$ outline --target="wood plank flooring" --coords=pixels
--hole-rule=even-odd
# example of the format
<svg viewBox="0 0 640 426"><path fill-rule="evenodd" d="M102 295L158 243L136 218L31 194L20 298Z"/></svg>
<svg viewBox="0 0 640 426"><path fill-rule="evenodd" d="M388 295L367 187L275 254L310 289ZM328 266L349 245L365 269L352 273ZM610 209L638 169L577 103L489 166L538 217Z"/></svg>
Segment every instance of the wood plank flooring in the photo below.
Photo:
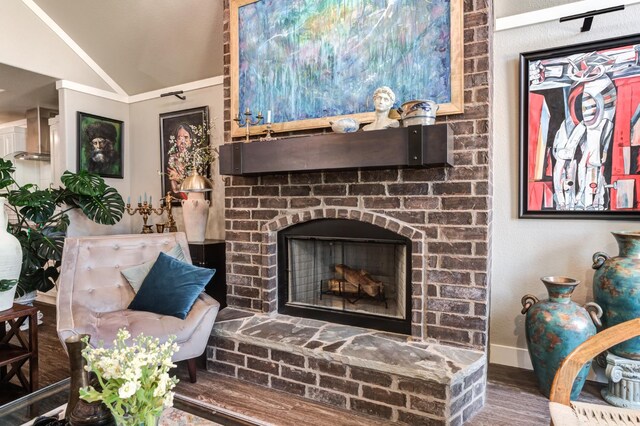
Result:
<svg viewBox="0 0 640 426"><path fill-rule="evenodd" d="M325 424L333 426L373 426L386 424L371 418L339 410L281 392L264 388L205 371L201 366L198 371L198 381L195 385L189 382L186 365L179 365L176 373L180 381L177 391L192 398L207 401L233 411L279 426L299 426ZM548 400L538 392L535 377L532 371L491 364L489 368L487 392L485 408L467 424L473 426L549 425ZM44 314L44 323L39 326L40 383L42 387L69 376L68 359L56 335L55 306L36 304ZM586 401L604 403L599 394L601 384L588 382L579 399ZM24 395L24 391L18 390L16 386L2 386L0 390L0 405Z"/></svg>

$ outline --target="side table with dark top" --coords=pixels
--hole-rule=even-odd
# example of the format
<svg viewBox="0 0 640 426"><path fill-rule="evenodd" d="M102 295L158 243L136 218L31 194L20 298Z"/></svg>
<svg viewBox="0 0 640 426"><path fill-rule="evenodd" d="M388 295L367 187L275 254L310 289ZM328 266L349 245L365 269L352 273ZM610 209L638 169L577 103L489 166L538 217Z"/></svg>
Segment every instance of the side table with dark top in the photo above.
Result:
<svg viewBox="0 0 640 426"><path fill-rule="evenodd" d="M226 296L227 292L226 285L225 240L206 240L200 243L193 242L189 243L189 249L193 264L197 266L216 269L216 271L213 277L205 288L205 292L220 303L220 309L226 307Z"/></svg>
<svg viewBox="0 0 640 426"><path fill-rule="evenodd" d="M26 391L32 392L38 389L38 351L37 318L38 308L31 306L27 306L14 303L12 308L0 312L0 384L8 383L11 378L16 376ZM28 342L19 327L28 319L29 321ZM29 381L24 375L21 368L28 360L29 364ZM18 344L9 342L15 336ZM6 331L6 324L10 325L10 329ZM7 366L11 367L7 372Z"/></svg>

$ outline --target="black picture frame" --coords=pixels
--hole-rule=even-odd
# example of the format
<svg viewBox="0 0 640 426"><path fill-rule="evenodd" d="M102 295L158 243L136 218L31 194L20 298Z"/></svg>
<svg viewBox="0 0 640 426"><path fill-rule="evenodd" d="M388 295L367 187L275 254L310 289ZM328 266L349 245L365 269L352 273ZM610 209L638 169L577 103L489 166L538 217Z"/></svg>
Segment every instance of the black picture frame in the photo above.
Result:
<svg viewBox="0 0 640 426"><path fill-rule="evenodd" d="M124 175L123 167L124 145L124 121L113 119L78 111L77 116L77 171L87 171L106 178L117 178L122 179Z"/></svg>
<svg viewBox="0 0 640 426"><path fill-rule="evenodd" d="M640 50L640 34L629 36L524 53L520 54L519 167L519 184L518 217L541 219L640 219L640 64L637 58ZM632 86L639 94L633 94Z"/></svg>
<svg viewBox="0 0 640 426"><path fill-rule="evenodd" d="M180 205L181 200L186 198L186 194L176 190L179 185L179 180L172 180L173 174L171 173L172 169L169 165L171 155L170 151L175 142L177 132L179 127L184 126L191 128L199 126L203 129L208 129L209 117L209 106L203 106L172 112L159 114L160 128L161 176L161 185L163 198L170 191L173 205ZM187 177L182 173L178 173L182 178ZM209 140L207 135L206 142L208 144ZM209 170L207 177L211 177Z"/></svg>

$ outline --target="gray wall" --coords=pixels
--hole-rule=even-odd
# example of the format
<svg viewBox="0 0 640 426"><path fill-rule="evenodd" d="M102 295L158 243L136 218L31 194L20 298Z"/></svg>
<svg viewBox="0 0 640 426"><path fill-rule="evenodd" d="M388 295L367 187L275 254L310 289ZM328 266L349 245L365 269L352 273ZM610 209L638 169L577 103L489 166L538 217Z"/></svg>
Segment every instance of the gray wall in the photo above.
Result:
<svg viewBox="0 0 640 426"><path fill-rule="evenodd" d="M581 21L565 23L553 22L494 33L493 93L494 189L491 319L491 362L524 366L528 365L524 327L524 318L520 313L520 299L527 292L546 299L546 291L538 278L549 275L565 275L582 281L573 299L580 304L592 300L592 280L591 257L594 252L603 250L612 255L617 255L617 247L610 231L638 229L638 224L633 222L597 220L546 220L517 218L518 186L518 73L519 53L637 33L640 16L640 5L632 5L623 12L596 18L591 32L580 34ZM511 2L500 0L498 4Z"/></svg>
<svg viewBox="0 0 640 426"><path fill-rule="evenodd" d="M121 194L126 198L130 193L132 200L137 199L138 195L147 193L158 199L161 195L161 178L158 172L160 168L160 136L159 113L171 112L208 105L210 120L214 125L211 135L211 142L217 146L223 143L222 114L223 105L222 84L211 87L185 92L186 100L182 101L176 97L155 98L147 101L131 104L130 113L131 117L130 136L131 155L130 159L132 180L129 192ZM224 239L224 184L218 172L218 165L216 161L213 168L214 175L212 181L214 185L207 228L206 239ZM174 208L173 212L179 230L184 230L181 208ZM142 225L142 220L137 220L134 225L133 232L138 232ZM160 222L159 217L155 214L153 223Z"/></svg>

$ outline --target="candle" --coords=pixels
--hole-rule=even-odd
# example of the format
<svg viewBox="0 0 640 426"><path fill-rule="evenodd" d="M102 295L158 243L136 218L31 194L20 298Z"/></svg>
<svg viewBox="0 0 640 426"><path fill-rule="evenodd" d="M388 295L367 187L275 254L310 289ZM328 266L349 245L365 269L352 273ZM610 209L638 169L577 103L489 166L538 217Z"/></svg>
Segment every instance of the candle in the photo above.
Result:
<svg viewBox="0 0 640 426"><path fill-rule="evenodd" d="M153 204L152 203L152 196L149 196L149 205Z"/></svg>
<svg viewBox="0 0 640 426"><path fill-rule="evenodd" d="M248 108L246 108L245 113L245 115L251 115L250 109Z"/></svg>
<svg viewBox="0 0 640 426"><path fill-rule="evenodd" d="M144 196L144 201L146 204L147 200L147 194L145 191Z"/></svg>
<svg viewBox="0 0 640 426"><path fill-rule="evenodd" d="M142 196L139 196L139 199L138 204L141 204L142 202Z"/></svg>
<svg viewBox="0 0 640 426"><path fill-rule="evenodd" d="M266 123L270 124L271 122L271 110L268 110L267 113L267 118Z"/></svg>
<svg viewBox="0 0 640 426"><path fill-rule="evenodd" d="M127 200L127 204L130 205L130 196L128 196Z"/></svg>

